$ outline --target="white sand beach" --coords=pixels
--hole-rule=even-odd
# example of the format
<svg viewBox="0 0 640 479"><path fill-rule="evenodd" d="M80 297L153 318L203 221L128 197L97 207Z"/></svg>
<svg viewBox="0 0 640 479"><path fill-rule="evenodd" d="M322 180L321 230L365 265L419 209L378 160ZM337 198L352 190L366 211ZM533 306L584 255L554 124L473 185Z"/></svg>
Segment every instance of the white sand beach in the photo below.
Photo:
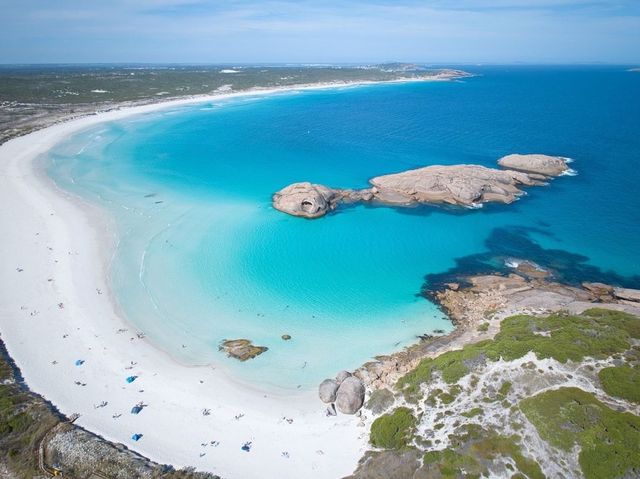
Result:
<svg viewBox="0 0 640 479"><path fill-rule="evenodd" d="M121 443L151 459L178 467L189 466L216 473L226 478L338 478L352 472L367 443L367 427L357 427L361 419L353 416L328 417L314 390L281 398L237 383L214 366L192 367L180 364L136 334L138 330L121 317L109 292L108 270L116 239L103 212L58 189L39 168L35 160L67 135L98 123L180 104L251 94L244 93L202 97L110 111L64 122L7 142L0 146L0 224L2 228L0 255L0 327L2 338L30 388L50 400L64 415L80 414L77 424L114 442ZM147 405L138 415L132 414L130 409L140 401ZM240 449L246 442L252 442L249 453ZM143 434L138 442L132 441L133 434ZM131 384L126 382L128 376L138 376Z"/></svg>

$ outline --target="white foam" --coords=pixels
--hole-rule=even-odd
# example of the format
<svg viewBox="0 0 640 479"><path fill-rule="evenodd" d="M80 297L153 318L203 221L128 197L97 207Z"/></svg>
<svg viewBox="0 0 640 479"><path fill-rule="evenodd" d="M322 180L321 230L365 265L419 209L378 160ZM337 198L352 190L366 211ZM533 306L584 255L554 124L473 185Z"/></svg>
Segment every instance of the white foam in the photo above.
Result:
<svg viewBox="0 0 640 479"><path fill-rule="evenodd" d="M520 260L515 259L511 258L509 258L504 261L505 266L511 268L515 269L519 267L519 265L523 262Z"/></svg>

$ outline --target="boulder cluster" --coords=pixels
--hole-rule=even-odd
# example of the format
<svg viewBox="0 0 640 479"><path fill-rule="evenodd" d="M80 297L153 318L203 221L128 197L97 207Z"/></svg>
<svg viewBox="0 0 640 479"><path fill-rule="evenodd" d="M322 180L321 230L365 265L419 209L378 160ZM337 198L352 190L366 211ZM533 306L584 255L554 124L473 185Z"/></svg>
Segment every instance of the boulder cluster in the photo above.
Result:
<svg viewBox="0 0 640 479"><path fill-rule="evenodd" d="M346 371L342 371L333 379L325 379L319 386L319 396L320 400L329 405L327 409L327 415L333 416L337 414L336 410L344 414L348 414L352 415L358 412L361 408L364 402L365 392L365 387L359 378Z"/></svg>
<svg viewBox="0 0 640 479"><path fill-rule="evenodd" d="M490 168L478 165L435 165L372 178L369 182L372 187L358 190L332 188L307 182L295 183L284 188L273 195L273 207L290 215L308 218L318 218L334 210L341 203L371 202L384 205L401 206L410 206L418 204L441 204L468 207L477 207L489 202L511 203L524 193L522 186L544 185L551 178L570 172L566 158L535 154L531 155L514 154L503 157L497 162L503 169Z"/></svg>

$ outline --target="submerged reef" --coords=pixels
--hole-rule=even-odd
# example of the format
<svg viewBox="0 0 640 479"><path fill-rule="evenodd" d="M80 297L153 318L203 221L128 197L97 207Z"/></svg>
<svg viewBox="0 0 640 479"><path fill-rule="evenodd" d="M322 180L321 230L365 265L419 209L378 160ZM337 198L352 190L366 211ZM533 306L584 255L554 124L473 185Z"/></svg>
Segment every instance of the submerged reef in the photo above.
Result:
<svg viewBox="0 0 640 479"><path fill-rule="evenodd" d="M475 165L430 166L377 177L370 179L371 188L357 190L349 189L336 189L306 182L292 184L275 193L272 199L274 208L290 215L313 219L321 217L336 209L340 203L353 203L364 202L383 205L400 206L411 206L421 204L440 204L467 207L478 207L487 202L511 203L525 192L520 187L546 184L549 179L570 171L565 158L542 155L509 155L499 160L498 164L508 169L502 170Z"/></svg>

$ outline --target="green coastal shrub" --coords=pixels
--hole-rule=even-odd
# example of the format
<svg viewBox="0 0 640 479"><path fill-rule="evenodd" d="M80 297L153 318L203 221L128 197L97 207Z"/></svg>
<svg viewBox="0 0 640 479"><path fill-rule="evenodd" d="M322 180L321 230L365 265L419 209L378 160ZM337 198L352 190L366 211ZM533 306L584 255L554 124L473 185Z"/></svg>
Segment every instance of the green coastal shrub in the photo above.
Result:
<svg viewBox="0 0 640 479"><path fill-rule="evenodd" d="M540 467L534 460L524 456L518 443L519 436L503 436L491 431L483 430L481 436L469 440L463 438L460 446L455 449L448 449L436 451L429 451L424 454L423 461L426 477L459 478L457 477L473 478L488 477L489 473L486 466L487 461L494 461L498 456L512 459L520 473L530 479L546 479ZM464 475L460 475L461 471L464 471Z"/></svg>
<svg viewBox="0 0 640 479"><path fill-rule="evenodd" d="M400 449L408 446L412 438L417 422L410 409L405 407L399 407L392 413L381 416L374 421L371 427L370 440L372 445L379 448L392 449Z"/></svg>
<svg viewBox="0 0 640 479"><path fill-rule="evenodd" d="M640 403L640 366L633 367L628 365L621 365L623 366L604 368L599 373L599 378L603 388L606 393L612 396L619 397L635 403Z"/></svg>
<svg viewBox="0 0 640 479"><path fill-rule="evenodd" d="M579 463L586 479L600 479L630 477L637 477L640 473L640 418L630 413L624 413L613 410L596 399L593 395L578 388L571 387L548 391L520 401L520 407L527 418L536 428L542 438L557 447L569 451L576 445L580 447Z"/></svg>
<svg viewBox="0 0 640 479"><path fill-rule="evenodd" d="M498 392L501 396L505 396L508 394L512 387L512 383L509 381L504 381L501 386Z"/></svg>
<svg viewBox="0 0 640 479"><path fill-rule="evenodd" d="M399 379L395 387L402 391L408 401L416 402L420 399L421 385L429 382L435 372L439 372L446 383L453 384L470 372L470 368L481 359L495 360L502 359L510 361L520 358L533 351L539 359L552 358L560 362L579 361L586 357L603 358L628 350L630 346L630 338L640 338L640 319L622 312L599 309L591 309L579 315L570 315L562 313L553 314L546 317L535 317L524 315L513 316L502 321L500 331L493 340L488 340L465 346L463 349L445 353L435 358L424 358L415 369Z"/></svg>
<svg viewBox="0 0 640 479"><path fill-rule="evenodd" d="M430 451L424 454L423 460L424 468L433 474L437 472L441 478L456 478L461 470L465 470L465 478L479 478L487 472L486 467L482 466L476 459L470 456L461 454L451 449L447 449L436 451Z"/></svg>
<svg viewBox="0 0 640 479"><path fill-rule="evenodd" d="M469 418L475 417L475 416L484 414L483 413L483 409L479 407L475 407L466 412L461 413L462 416Z"/></svg>
<svg viewBox="0 0 640 479"><path fill-rule="evenodd" d="M472 445L472 451L478 456L487 460L493 460L500 456L510 458L515 462L516 468L530 479L546 479L539 465L534 460L524 456L518 443L519 436L503 436L495 434L490 434L478 442Z"/></svg>

